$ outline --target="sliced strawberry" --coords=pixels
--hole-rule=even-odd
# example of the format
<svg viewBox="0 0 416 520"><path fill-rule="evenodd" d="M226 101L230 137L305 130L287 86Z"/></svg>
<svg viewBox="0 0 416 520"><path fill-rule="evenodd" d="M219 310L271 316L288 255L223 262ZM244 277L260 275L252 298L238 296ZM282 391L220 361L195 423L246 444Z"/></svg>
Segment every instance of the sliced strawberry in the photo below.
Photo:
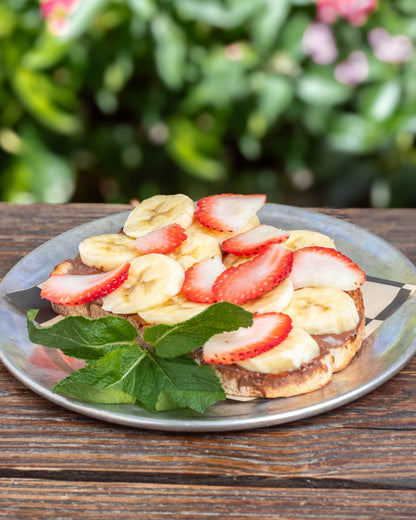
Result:
<svg viewBox="0 0 416 520"><path fill-rule="evenodd" d="M203 346L203 358L206 363L221 364L230 364L245 360L259 355L273 348L286 339L292 328L292 320L287 314L271 312L270 313L256 314L253 318L253 326L246 328L240 328L234 331L218 334L210 338L207 343Z"/></svg>
<svg viewBox="0 0 416 520"><path fill-rule="evenodd" d="M191 301L202 303L214 303L215 301L214 295L212 289L213 284L219 275L226 269L219 256L214 257L205 259L193 265L185 271L185 279L181 290Z"/></svg>
<svg viewBox="0 0 416 520"><path fill-rule="evenodd" d="M211 195L201 199L197 203L197 208L194 215L201 224L208 228L223 232L230 232L239 231L258 211L266 203L266 195L249 195L229 194Z"/></svg>
<svg viewBox="0 0 416 520"><path fill-rule="evenodd" d="M332 287L347 291L355 289L359 287L365 282L366 276L364 272L350 259L335 249L316 246L311 246L300 249L294 252L294 258L293 267L290 277L295 289L306 287Z"/></svg>
<svg viewBox="0 0 416 520"><path fill-rule="evenodd" d="M290 234L273 226L267 225L260 225L226 240L222 244L222 248L225 253L231 253L238 256L250 256L258 253L268 245L272 243L281 243L288 239Z"/></svg>
<svg viewBox="0 0 416 520"><path fill-rule="evenodd" d="M129 247L136 249L139 253L144 254L156 253L163 254L168 254L178 247L180 244L186 240L187 236L184 229L179 224L173 223L150 232L140 237L139 237L129 244Z"/></svg>
<svg viewBox="0 0 416 520"><path fill-rule="evenodd" d="M63 274L56 274L51 276L45 283L41 291L41 297L56 303L70 306L84 304L104 296L112 292L120 286L127 278L130 264L126 263L110 271L96 274L83 275Z"/></svg>
<svg viewBox="0 0 416 520"><path fill-rule="evenodd" d="M293 258L293 253L289 250L277 244L271 244L265 247L263 251L246 262L235 266L231 266L218 277L213 286L213 291L216 301L228 301L236 304L240 304L258 297L274 288L287 278L292 268Z"/></svg>

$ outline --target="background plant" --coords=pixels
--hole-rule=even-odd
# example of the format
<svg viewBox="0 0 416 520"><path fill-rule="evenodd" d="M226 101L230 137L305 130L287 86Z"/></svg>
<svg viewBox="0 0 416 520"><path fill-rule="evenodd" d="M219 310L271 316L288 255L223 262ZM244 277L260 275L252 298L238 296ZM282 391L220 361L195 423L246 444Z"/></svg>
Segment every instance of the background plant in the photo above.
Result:
<svg viewBox="0 0 416 520"><path fill-rule="evenodd" d="M62 0L54 11L56 1L4 0L0 6L0 194L1 200L63 202L70 200L124 202L158 193L185 192L195 198L220 191L267 192L270 201L301 205L331 205L416 206L416 58L413 43L416 37L416 2L409 0L373 1L356 14L350 0L266 0Z"/></svg>

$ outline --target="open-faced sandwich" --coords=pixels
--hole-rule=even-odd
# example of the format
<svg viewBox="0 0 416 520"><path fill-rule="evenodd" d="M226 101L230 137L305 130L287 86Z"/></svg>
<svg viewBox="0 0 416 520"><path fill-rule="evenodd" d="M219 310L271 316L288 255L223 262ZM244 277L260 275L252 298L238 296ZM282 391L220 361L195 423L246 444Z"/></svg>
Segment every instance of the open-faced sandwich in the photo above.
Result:
<svg viewBox="0 0 416 520"><path fill-rule="evenodd" d="M275 398L298 395L321 388L331 380L332 374L345 368L360 349L363 340L365 320L361 287L365 280L365 274L355 263L339 251L330 237L311 230L282 230L270 225L261 224L257 214L266 201L266 195L246 195L226 194L209 196L195 203L186 195L178 194L169 196L157 195L141 202L129 213L122 230L116 233L88 237L79 244L79 255L56 266L43 287L41 296L51 301L53 309L62 316L77 315L97 317L113 314L127 318L140 332L150 325L178 323L193 317L215 302L227 301L243 307L254 314L253 326L215 335L191 354L199 364L213 364L227 395L235 399L259 397Z"/></svg>

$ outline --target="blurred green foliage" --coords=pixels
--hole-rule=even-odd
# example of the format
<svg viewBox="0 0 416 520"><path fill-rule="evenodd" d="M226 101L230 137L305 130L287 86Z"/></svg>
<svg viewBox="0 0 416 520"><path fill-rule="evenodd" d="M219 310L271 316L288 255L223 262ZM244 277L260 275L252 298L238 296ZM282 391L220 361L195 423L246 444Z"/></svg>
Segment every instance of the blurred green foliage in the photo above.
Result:
<svg viewBox="0 0 416 520"><path fill-rule="evenodd" d="M381 26L391 35L404 35L416 41L416 2L412 0L382 0L363 26L353 27L343 18L332 25L339 54L336 61L328 65L317 64L302 50L302 36L317 14L313 0L83 0L70 16L68 30L61 36L53 36L41 16L37 0L3 0L0 6L0 199L10 201L89 201L124 202L158 193L184 192L195 198L216 192L267 192L269 201L301 205L359 206L416 206L416 55L401 63L380 62L369 45L368 36L371 30ZM354 51L362 51L368 62L368 76L356 86L337 82L333 70Z"/></svg>

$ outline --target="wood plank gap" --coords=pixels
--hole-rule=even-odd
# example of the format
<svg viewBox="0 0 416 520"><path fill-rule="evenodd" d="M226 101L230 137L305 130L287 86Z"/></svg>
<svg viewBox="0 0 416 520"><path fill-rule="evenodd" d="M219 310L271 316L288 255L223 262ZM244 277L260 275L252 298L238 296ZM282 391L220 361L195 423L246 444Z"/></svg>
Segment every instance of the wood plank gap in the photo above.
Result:
<svg viewBox="0 0 416 520"><path fill-rule="evenodd" d="M219 476L215 474L173 473L106 471L72 470L32 470L0 469L0 478L5 479L47 480L81 482L109 482L116 483L121 482L130 483L184 485L198 485L222 487L241 487L242 483L248 488L262 488L266 487L278 489L288 488L313 489L349 489L372 490L416 490L416 478L396 479L387 479L383 481L374 482L363 480L354 480L335 478L324 478L294 477L277 478L256 475L232 476Z"/></svg>

